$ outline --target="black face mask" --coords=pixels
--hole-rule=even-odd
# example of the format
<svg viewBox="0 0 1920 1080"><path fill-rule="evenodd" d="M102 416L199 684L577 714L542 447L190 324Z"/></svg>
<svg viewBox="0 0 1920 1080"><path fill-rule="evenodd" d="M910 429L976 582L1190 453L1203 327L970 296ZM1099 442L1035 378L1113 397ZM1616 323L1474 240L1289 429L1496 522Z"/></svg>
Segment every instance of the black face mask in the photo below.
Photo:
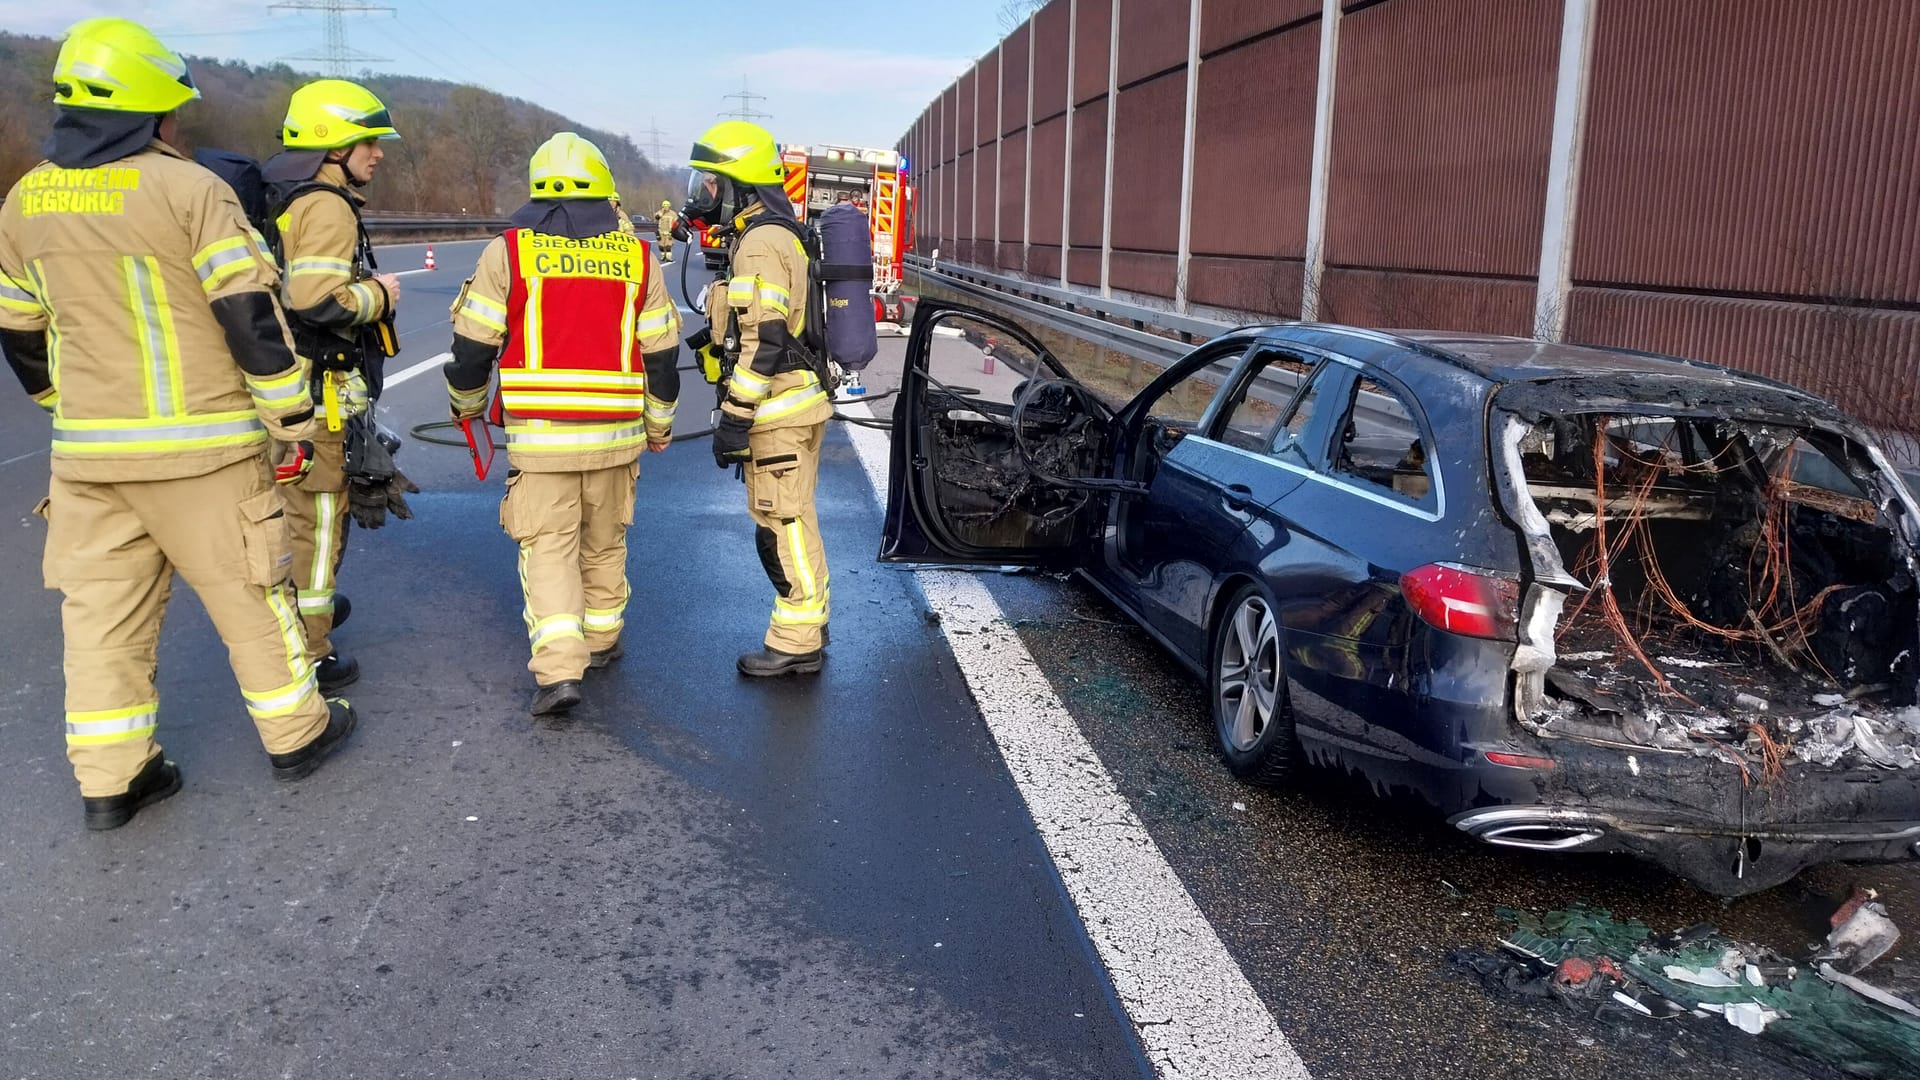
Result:
<svg viewBox="0 0 1920 1080"><path fill-rule="evenodd" d="M699 185L679 212L682 219L691 226L711 229L729 226L743 206L732 178L716 175L717 182L713 191L709 191L704 183Z"/></svg>

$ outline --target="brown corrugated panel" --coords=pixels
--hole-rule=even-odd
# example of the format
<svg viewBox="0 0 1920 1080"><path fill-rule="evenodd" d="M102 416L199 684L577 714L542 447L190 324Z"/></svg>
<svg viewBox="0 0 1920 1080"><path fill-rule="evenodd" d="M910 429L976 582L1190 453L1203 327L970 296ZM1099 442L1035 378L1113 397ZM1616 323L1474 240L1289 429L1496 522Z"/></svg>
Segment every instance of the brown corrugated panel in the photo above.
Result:
<svg viewBox="0 0 1920 1080"><path fill-rule="evenodd" d="M1259 34L1318 15L1322 6L1319 0L1204 0L1202 12L1201 47L1202 54L1210 54Z"/></svg>
<svg viewBox="0 0 1920 1080"><path fill-rule="evenodd" d="M1446 275L1329 268L1323 279L1319 317L1324 321L1383 328L1456 330L1520 336L1531 333L1536 293L1534 282Z"/></svg>
<svg viewBox="0 0 1920 1080"><path fill-rule="evenodd" d="M1078 0L1075 27L1074 54L1074 102L1082 105L1107 91L1110 76L1109 63L1111 50L1112 0Z"/></svg>
<svg viewBox="0 0 1920 1080"><path fill-rule="evenodd" d="M956 237L962 240L970 240L977 236L974 219L978 196L975 187L976 165L977 159L975 153L969 152L962 155L958 163L955 197L956 201L957 228Z"/></svg>
<svg viewBox="0 0 1920 1080"><path fill-rule="evenodd" d="M1176 256L1169 254L1114 251L1111 256L1109 271L1110 284L1113 289L1164 298L1173 297L1177 263Z"/></svg>
<svg viewBox="0 0 1920 1080"><path fill-rule="evenodd" d="M1118 84L1122 87L1176 67L1184 67L1187 57L1190 23L1190 4L1185 0L1120 0L1120 35L1118 65Z"/></svg>
<svg viewBox="0 0 1920 1080"><path fill-rule="evenodd" d="M1098 288L1101 277L1101 252L1098 248L1090 249L1075 247L1068 252L1068 279L1071 283Z"/></svg>
<svg viewBox="0 0 1920 1080"><path fill-rule="evenodd" d="M1188 295L1192 303L1279 317L1297 317L1300 312L1304 261L1298 258L1235 258L1195 255L1188 262Z"/></svg>
<svg viewBox="0 0 1920 1080"><path fill-rule="evenodd" d="M1067 81L1071 0L1054 0L1033 19L1034 61L1034 118L1036 122L1064 113L1068 105Z"/></svg>
<svg viewBox="0 0 1920 1080"><path fill-rule="evenodd" d="M1025 196L1027 145L1026 133L1021 131L1005 138L1001 144L1000 163L1000 195L998 200L999 232L1002 242L1012 241L1017 244L1022 240L1026 209Z"/></svg>
<svg viewBox="0 0 1920 1080"><path fill-rule="evenodd" d="M1035 244L1058 245L1061 241L1062 203L1065 179L1065 139L1066 121L1064 117L1057 117L1033 127L1031 147L1032 169L1032 240Z"/></svg>
<svg viewBox="0 0 1920 1080"><path fill-rule="evenodd" d="M1001 76L1000 56L992 52L975 67L975 75L980 97L976 136L980 145L985 145L996 140L999 133L998 119L1000 114L999 83Z"/></svg>
<svg viewBox="0 0 1920 1080"><path fill-rule="evenodd" d="M1920 301L1920 44L1920 3L1906 0L1697 0L1682 4L1599 4L1573 272L1582 281L1802 296Z"/></svg>
<svg viewBox="0 0 1920 1080"><path fill-rule="evenodd" d="M960 76L957 85L957 142L960 152L964 153L976 145L976 95L978 68L971 68Z"/></svg>
<svg viewBox="0 0 1920 1080"><path fill-rule="evenodd" d="M1102 245L1105 206L1107 109L1105 100L1078 108L1073 117L1072 191L1069 245L1099 249Z"/></svg>
<svg viewBox="0 0 1920 1080"><path fill-rule="evenodd" d="M1004 64L1003 85L999 124L1002 134L1009 134L1024 127L1027 121L1027 97L1029 25L1025 23L1003 42L1002 49Z"/></svg>
<svg viewBox="0 0 1920 1080"><path fill-rule="evenodd" d="M1195 252L1238 255L1303 257L1310 188L1320 24L1316 21L1202 62L1198 84L1191 244Z"/></svg>
<svg viewBox="0 0 1920 1080"><path fill-rule="evenodd" d="M1532 277L1537 273L1554 98L1562 4L1535 0L1390 0L1342 18L1328 216L1328 260L1343 265Z"/></svg>
<svg viewBox="0 0 1920 1080"><path fill-rule="evenodd" d="M1114 207L1112 227L1112 246L1131 250L1171 252L1177 251L1185 120L1186 76L1183 69L1122 91L1117 96L1114 160Z"/></svg>
<svg viewBox="0 0 1920 1080"><path fill-rule="evenodd" d="M939 99L939 119L936 126L936 141L938 145L939 159L941 163L951 162L956 156L955 134L957 121L955 113L956 107L958 83L949 86Z"/></svg>
<svg viewBox="0 0 1920 1080"><path fill-rule="evenodd" d="M980 147L976 154L975 171L978 186L975 204L975 234L978 239L990 242L994 240L998 218L996 200L1000 194L998 187L1000 177L998 143Z"/></svg>
<svg viewBox="0 0 1920 1080"><path fill-rule="evenodd" d="M1920 312L1779 302L1588 287L1573 289L1568 314L1569 340L1653 350L1717 363L1783 380L1828 398L1878 429L1920 432Z"/></svg>
<svg viewBox="0 0 1920 1080"><path fill-rule="evenodd" d="M1057 245L1036 245L1031 246L1026 260L1027 272L1030 276L1046 281L1058 280L1061 272L1061 254Z"/></svg>
<svg viewBox="0 0 1920 1080"><path fill-rule="evenodd" d="M1031 182L1031 198L1032 242L1038 244L1058 244L1062 241L1061 220L1065 178L1064 171L1065 151L1064 136L1066 123L1063 117L1037 125L1031 132L1029 143Z"/></svg>

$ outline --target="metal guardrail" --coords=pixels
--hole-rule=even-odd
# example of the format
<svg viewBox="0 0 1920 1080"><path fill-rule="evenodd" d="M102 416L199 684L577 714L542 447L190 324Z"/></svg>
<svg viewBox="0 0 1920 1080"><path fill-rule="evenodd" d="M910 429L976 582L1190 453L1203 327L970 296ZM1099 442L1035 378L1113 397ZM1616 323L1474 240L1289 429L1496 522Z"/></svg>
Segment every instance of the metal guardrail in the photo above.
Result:
<svg viewBox="0 0 1920 1080"><path fill-rule="evenodd" d="M418 231L430 229L502 231L510 225L509 218L469 215L441 215L421 214L405 211L364 211L361 218L369 233ZM657 231L654 221L635 219L635 226L638 231L649 233Z"/></svg>

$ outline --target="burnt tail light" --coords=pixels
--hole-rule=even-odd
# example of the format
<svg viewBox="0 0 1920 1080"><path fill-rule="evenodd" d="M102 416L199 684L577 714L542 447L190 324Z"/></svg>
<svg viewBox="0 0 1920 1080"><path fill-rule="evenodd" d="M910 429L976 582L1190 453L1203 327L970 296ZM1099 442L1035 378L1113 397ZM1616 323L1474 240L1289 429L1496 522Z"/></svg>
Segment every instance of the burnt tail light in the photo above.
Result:
<svg viewBox="0 0 1920 1080"><path fill-rule="evenodd" d="M1463 636L1499 640L1517 639L1520 586L1514 577L1451 563L1434 563L1411 570L1401 577L1401 588L1410 607L1424 621L1436 628Z"/></svg>

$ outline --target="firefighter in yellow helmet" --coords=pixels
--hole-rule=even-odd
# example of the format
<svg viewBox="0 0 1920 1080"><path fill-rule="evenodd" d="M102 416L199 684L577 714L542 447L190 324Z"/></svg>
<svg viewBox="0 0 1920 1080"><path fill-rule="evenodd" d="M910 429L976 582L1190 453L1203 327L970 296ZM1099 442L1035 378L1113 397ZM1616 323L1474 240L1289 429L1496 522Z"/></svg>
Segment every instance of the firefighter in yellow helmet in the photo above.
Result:
<svg viewBox="0 0 1920 1080"><path fill-rule="evenodd" d="M669 201L663 200L659 209L653 214L656 225L658 246L663 262L671 262L673 256L674 230L678 222L677 216Z"/></svg>
<svg viewBox="0 0 1920 1080"><path fill-rule="evenodd" d="M620 197L617 190L609 198L609 203L615 212L618 224L618 231L628 236L637 236L635 225L629 215L624 211Z"/></svg>
<svg viewBox="0 0 1920 1080"><path fill-rule="evenodd" d="M813 501L826 422L832 411L823 358L805 344L810 319L808 257L782 185L783 165L771 133L747 121L725 121L708 130L693 147L691 165L701 176L683 217L714 229L727 248L730 270L710 288L705 306L711 340L701 343L706 370L719 373L724 384L712 447L717 465L743 468L758 553L776 594L762 649L739 656L737 667L746 676L771 676L818 672L824 663L830 580Z"/></svg>
<svg viewBox="0 0 1920 1080"><path fill-rule="evenodd" d="M335 647L331 633L351 611L344 596L336 596L336 579L350 517L366 528L381 528L388 512L410 518L402 492L415 489L392 467L391 442L382 444L368 409L379 392L384 359L395 350L392 325L401 290L397 276L375 272L373 252L360 218L362 194L384 157L382 143L400 137L384 104L366 88L345 80L323 79L300 86L291 96L282 128L283 151L264 164L285 278L285 299L297 349L312 367L311 393L320 421L314 440L318 454L312 472L286 491L298 603L309 651L322 687L330 693L357 680L359 663Z"/></svg>
<svg viewBox="0 0 1920 1080"><path fill-rule="evenodd" d="M564 131L540 146L529 163L530 202L512 216L510 229L489 242L452 308L452 359L444 368L455 418L479 417L487 409L491 373L498 364L510 468L499 520L517 545L535 689L529 710L536 716L561 715L580 702L583 674L619 658L629 587L625 574L627 529L632 522L641 449L660 452L670 444L678 389L679 321L650 245L620 230L609 197L614 185L605 158L593 142Z"/></svg>
<svg viewBox="0 0 1920 1080"><path fill-rule="evenodd" d="M162 618L176 571L199 596L224 643L247 708L280 779L305 777L348 736L356 720L347 702L323 700L301 638L289 577L290 557L278 480L295 480L310 459L315 411L276 296L277 276L229 186L176 151L177 108L200 96L181 57L134 21L96 17L73 26L60 49L53 77L57 113L45 160L18 180L0 208L0 347L29 393L52 414L51 493L39 510L49 523L42 576L63 594L67 754L79 784L88 829L111 829L180 788L180 772L155 741L160 696L154 682Z"/></svg>

